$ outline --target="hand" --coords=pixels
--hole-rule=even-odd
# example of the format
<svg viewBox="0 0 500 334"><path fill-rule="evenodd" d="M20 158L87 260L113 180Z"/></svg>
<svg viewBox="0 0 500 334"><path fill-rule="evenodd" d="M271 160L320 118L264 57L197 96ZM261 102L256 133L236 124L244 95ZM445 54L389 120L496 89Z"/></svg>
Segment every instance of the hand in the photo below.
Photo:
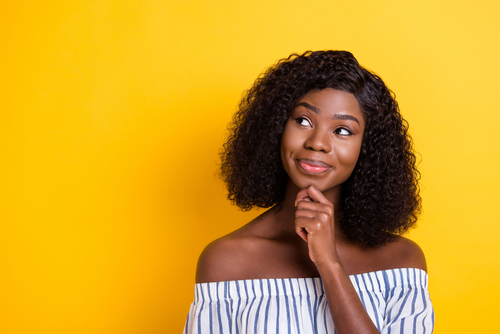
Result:
<svg viewBox="0 0 500 334"><path fill-rule="evenodd" d="M334 217L334 206L315 186L310 186L299 191L296 198L295 227L296 232L304 241L308 242L309 256L316 266L338 260L334 237L335 226Z"/></svg>

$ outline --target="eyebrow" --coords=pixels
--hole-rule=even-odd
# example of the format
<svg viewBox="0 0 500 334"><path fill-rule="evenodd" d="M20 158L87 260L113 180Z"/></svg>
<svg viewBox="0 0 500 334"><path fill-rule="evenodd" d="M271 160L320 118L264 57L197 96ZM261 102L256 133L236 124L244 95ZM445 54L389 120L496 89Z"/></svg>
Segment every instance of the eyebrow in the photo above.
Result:
<svg viewBox="0 0 500 334"><path fill-rule="evenodd" d="M303 106L309 109L317 114L318 114L322 111L320 109L314 106L313 106L306 102L300 102L295 106Z"/></svg>
<svg viewBox="0 0 500 334"><path fill-rule="evenodd" d="M359 125L359 120L355 117L350 115L342 114L336 114L332 117L336 119L347 120L351 120L357 122Z"/></svg>
<svg viewBox="0 0 500 334"><path fill-rule="evenodd" d="M342 114L336 114L332 117L335 119L346 120L351 120L356 122L359 124L360 124L359 120L355 117L350 115ZM303 106L309 109L315 113L318 114L322 111L320 109L306 102L300 102L295 106Z"/></svg>

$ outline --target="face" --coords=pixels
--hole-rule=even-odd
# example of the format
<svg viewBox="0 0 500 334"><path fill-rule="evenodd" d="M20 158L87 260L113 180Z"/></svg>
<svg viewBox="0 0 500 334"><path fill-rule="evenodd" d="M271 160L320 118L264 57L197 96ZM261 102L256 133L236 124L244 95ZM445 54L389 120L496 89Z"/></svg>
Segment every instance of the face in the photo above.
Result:
<svg viewBox="0 0 500 334"><path fill-rule="evenodd" d="M281 157L284 168L291 180L297 187L302 188L313 185L323 192L340 187L350 176L356 164L360 152L365 124L362 112L354 95L343 91L327 88L327 89L310 91L299 100L286 124L281 141Z"/></svg>

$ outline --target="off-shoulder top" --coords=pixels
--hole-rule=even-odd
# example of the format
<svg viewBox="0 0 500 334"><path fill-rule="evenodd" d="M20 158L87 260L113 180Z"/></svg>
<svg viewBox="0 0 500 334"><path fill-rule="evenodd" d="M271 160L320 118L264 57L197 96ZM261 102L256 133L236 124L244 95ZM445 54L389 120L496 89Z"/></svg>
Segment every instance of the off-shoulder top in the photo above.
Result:
<svg viewBox="0 0 500 334"><path fill-rule="evenodd" d="M195 296L189 312L184 330L184 334L246 334L255 333L312 334L335 333L335 329L328 305L321 278L286 278L284 279L262 279L201 283L195 285ZM406 268L377 271L350 276L351 281L365 309L379 331L384 334L432 333L434 325L434 313L428 291L428 275L420 269Z"/></svg>

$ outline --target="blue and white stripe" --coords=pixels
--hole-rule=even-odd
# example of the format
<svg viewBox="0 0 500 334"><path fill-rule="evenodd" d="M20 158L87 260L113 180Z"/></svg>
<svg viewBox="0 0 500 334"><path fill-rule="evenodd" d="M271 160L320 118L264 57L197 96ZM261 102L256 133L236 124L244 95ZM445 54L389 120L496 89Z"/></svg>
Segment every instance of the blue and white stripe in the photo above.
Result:
<svg viewBox="0 0 500 334"><path fill-rule="evenodd" d="M321 279L317 278L292 278L288 279L260 279L195 284L195 298L189 313L184 331L185 334L225 334L229 333L244 334L256 333L275 334L314 334L335 333L334 325L329 310ZM432 333L434 325L434 314L428 291L428 275L421 269L405 268L373 272L350 276L351 281L370 317L381 333L386 334L423 334Z"/></svg>

